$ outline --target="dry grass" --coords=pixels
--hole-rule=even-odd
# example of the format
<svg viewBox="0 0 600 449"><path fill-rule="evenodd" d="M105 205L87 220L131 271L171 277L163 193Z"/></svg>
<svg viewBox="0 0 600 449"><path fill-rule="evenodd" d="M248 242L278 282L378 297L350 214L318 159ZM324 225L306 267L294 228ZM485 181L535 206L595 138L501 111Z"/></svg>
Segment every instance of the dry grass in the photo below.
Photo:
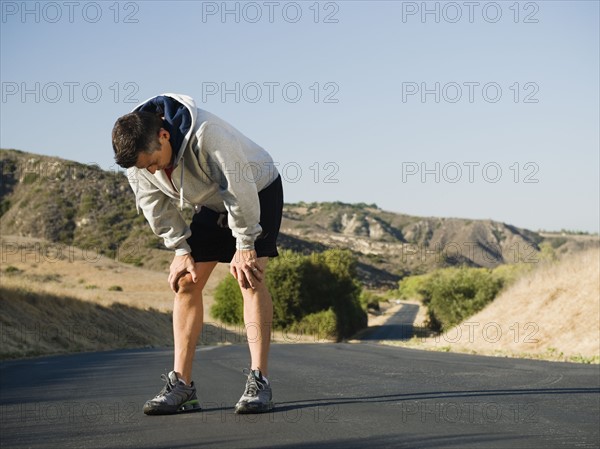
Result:
<svg viewBox="0 0 600 449"><path fill-rule="evenodd" d="M570 254L558 262L541 264L510 287L483 310L437 338L414 338L409 345L414 347L492 355L538 358L556 360L599 363L600 359L600 251L596 248L577 253Z"/></svg>
<svg viewBox="0 0 600 449"><path fill-rule="evenodd" d="M37 293L30 290L8 288L1 286L0 293L2 340L0 358L8 358L83 351L95 351L129 347L164 346L172 344L172 335L169 331L171 324L170 314L150 309L145 310L116 303L111 306L104 306L66 296L57 296L43 292Z"/></svg>
<svg viewBox="0 0 600 449"><path fill-rule="evenodd" d="M167 283L167 271L162 272L145 269L126 264L74 247L49 243L44 240L20 237L4 236L0 240L0 252L2 283L4 287L48 293L57 296L67 296L107 306L118 303L145 309L151 308L161 311L172 311L173 295ZM204 299L205 310L207 314L213 302L213 292L217 285L228 273L227 264L219 264L205 288Z"/></svg>
<svg viewBox="0 0 600 449"><path fill-rule="evenodd" d="M114 302L111 306L105 306L67 296L57 296L43 292L37 293L30 290L7 288L3 286L0 289L0 305L2 312L0 319L0 328L2 336L2 345L0 351L0 359L85 351L96 351L123 348L154 347L173 346L171 313L151 309L142 309ZM200 344L225 344L243 341L239 334L227 330L213 323L206 323L200 340Z"/></svg>
<svg viewBox="0 0 600 449"><path fill-rule="evenodd" d="M83 351L95 351L121 348L167 346L173 346L171 315L174 297L167 283L167 271L155 271L126 264L79 249L31 238L4 236L0 240L1 279L0 296L0 332L2 339L0 358L8 358ZM200 340L200 344L243 344L247 342L244 327L224 324L210 316L210 309L214 301L213 292L220 281L228 274L228 264L218 264L208 282L203 295L205 324ZM312 335L301 335L276 331L272 337L273 341L284 343L329 341Z"/></svg>
<svg viewBox="0 0 600 449"><path fill-rule="evenodd" d="M81 351L89 351L148 346L169 346L173 345L171 317L173 295L166 281L167 273L144 269L125 264L76 248L52 244L39 239L3 236L0 242L1 278L0 294L2 347L0 353L1 358ZM225 344L243 341L236 329L226 328L210 317L209 310L214 300L212 294L218 283L229 272L226 264L219 264L205 289L204 300L206 324L201 339L201 344Z"/></svg>

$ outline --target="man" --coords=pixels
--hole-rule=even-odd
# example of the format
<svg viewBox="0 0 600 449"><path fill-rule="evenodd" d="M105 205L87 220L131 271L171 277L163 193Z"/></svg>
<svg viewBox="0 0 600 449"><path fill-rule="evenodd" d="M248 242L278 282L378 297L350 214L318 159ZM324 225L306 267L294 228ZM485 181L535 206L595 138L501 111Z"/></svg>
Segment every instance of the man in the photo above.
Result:
<svg viewBox="0 0 600 449"><path fill-rule="evenodd" d="M194 384L191 380L195 347L203 325L202 291L217 262L229 263L231 273L239 283L243 297L244 320L247 328L258 326L261 338L248 338L251 361L245 391L235 407L236 413L258 413L273 409L271 387L267 378L270 332L273 310L271 297L265 282L268 258L277 256L276 239L280 228L283 199L281 179L268 153L225 121L197 107L190 97L174 94L166 94L149 99L116 121L111 135L116 163L125 168L136 199L136 207L142 210L154 233L163 238L166 247L175 251L168 278L169 285L175 294L173 313L174 347L174 368L162 378L167 382L157 396L145 403L144 414L170 414L200 408ZM179 212L185 202L194 206L196 212L189 227Z"/></svg>

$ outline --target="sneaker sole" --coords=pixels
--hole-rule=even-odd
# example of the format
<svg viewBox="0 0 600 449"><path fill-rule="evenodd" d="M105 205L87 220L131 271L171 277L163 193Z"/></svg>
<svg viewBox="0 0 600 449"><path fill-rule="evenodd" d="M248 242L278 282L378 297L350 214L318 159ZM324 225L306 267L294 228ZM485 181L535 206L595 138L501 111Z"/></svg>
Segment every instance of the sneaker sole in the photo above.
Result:
<svg viewBox="0 0 600 449"><path fill-rule="evenodd" d="M167 409L163 408L153 408L144 406L143 410L144 414L149 415L168 415L184 413L197 412L202 410L200 405L199 400L192 400L181 405L176 411L171 408Z"/></svg>
<svg viewBox="0 0 600 449"><path fill-rule="evenodd" d="M248 403L244 403L240 405L236 405L235 410L235 414L254 414L263 413L271 411L274 407L272 402L263 405L259 405L255 406Z"/></svg>

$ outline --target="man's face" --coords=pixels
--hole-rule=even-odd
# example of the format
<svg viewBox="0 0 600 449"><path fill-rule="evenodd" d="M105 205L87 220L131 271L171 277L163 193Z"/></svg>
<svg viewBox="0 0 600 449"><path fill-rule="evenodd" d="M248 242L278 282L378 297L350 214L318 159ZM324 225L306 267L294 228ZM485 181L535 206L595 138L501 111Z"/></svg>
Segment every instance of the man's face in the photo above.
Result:
<svg viewBox="0 0 600 449"><path fill-rule="evenodd" d="M158 170L163 170L171 165L172 153L172 149L169 140L170 135L169 132L161 128L158 136L160 145L160 149L151 153L144 151L140 152L135 166L140 169L146 169L153 174Z"/></svg>

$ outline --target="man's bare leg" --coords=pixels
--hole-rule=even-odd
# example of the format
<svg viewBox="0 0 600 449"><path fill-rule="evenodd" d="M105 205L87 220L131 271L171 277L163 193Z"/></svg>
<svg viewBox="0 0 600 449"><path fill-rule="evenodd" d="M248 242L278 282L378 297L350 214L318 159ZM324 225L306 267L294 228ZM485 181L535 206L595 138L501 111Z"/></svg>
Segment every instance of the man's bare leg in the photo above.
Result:
<svg viewBox="0 0 600 449"><path fill-rule="evenodd" d="M203 303L202 292L210 275L218 262L200 262L195 264L196 271L198 278L196 284L192 280L191 274L184 275L178 282L179 289L174 298L173 317L174 349L174 371L189 384L192 380L192 366L197 342L202 330L203 320Z"/></svg>
<svg viewBox="0 0 600 449"><path fill-rule="evenodd" d="M251 359L251 370L260 369L261 373L266 376L268 375L268 359L270 347L271 331L273 316L273 311L272 298L267 288L265 279L268 257L262 257L257 259L256 263L261 269L263 276L263 282L256 282L255 289L249 288L245 289L241 289L244 300L244 320L246 328Z"/></svg>

